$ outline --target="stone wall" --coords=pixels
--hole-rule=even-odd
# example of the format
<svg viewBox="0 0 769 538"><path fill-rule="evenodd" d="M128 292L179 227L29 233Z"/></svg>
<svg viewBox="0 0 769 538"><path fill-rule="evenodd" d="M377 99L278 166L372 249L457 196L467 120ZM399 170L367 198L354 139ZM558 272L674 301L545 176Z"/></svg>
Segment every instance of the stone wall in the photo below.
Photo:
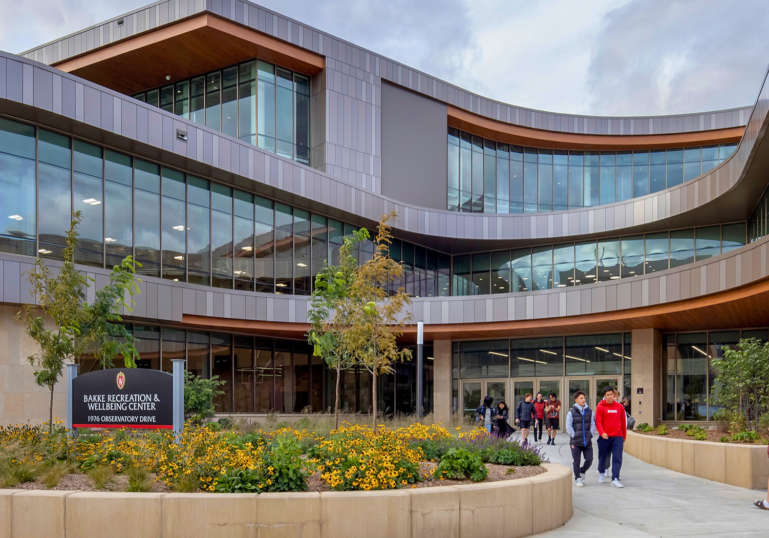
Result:
<svg viewBox="0 0 769 538"><path fill-rule="evenodd" d="M75 536L79 538L177 538L245 537L250 536L305 538L394 538L405 537L456 538L460 537L509 538L524 537L558 528L572 517L572 470L562 465L546 464L548 472L530 478L461 486L366 492L324 492L257 494L177 494L0 490L0 538L35 538L53 536Z"/></svg>
<svg viewBox="0 0 769 538"><path fill-rule="evenodd" d="M26 358L38 351L36 344L26 336L23 326L13 319L20 310L21 306L0 305L0 424L4 425L25 423L36 424L47 421L49 416L50 392L36 385L33 370ZM54 391L54 416L64 420L66 412L65 376L63 375Z"/></svg>

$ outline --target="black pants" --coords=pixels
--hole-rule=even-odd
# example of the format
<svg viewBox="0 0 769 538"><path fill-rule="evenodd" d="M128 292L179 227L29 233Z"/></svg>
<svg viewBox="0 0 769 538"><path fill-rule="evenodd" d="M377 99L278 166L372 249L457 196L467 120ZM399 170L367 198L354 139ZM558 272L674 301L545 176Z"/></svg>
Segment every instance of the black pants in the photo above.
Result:
<svg viewBox="0 0 769 538"><path fill-rule="evenodd" d="M543 437L543 424L544 420L536 419L535 418L535 423L533 428L534 438L535 442L542 439ZM537 435L537 432L539 432L539 435Z"/></svg>
<svg viewBox="0 0 769 538"><path fill-rule="evenodd" d="M575 479L580 477L580 474L585 473L591 467L593 460L593 448L592 443L585 447L571 445L571 449L573 460L573 468ZM580 466L581 460L584 455L584 465Z"/></svg>

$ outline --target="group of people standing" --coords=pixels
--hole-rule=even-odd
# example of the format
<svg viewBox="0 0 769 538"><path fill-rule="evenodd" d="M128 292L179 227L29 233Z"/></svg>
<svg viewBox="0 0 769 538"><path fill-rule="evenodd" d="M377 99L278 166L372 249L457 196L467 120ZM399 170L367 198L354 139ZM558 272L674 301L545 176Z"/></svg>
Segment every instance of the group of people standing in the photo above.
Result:
<svg viewBox="0 0 769 538"><path fill-rule="evenodd" d="M559 422L561 403L555 392L550 393L548 400L544 400L540 391L533 401L531 393L526 393L524 399L518 403L514 411L514 422L521 428L522 444L528 444L528 438L533 426L535 443L541 443L543 436L543 424L546 428L548 433L548 445L555 445L556 433L560 427ZM509 409L503 399L494 407L492 396L486 396L482 405L476 410L477 420L483 420L486 430L500 437L506 438L516 430L509 423Z"/></svg>

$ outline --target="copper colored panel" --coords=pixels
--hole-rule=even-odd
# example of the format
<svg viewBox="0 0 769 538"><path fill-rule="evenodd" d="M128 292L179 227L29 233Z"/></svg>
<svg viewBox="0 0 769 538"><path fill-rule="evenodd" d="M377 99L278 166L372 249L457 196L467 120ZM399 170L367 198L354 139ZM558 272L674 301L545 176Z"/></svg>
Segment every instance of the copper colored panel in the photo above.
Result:
<svg viewBox="0 0 769 538"><path fill-rule="evenodd" d="M203 14L160 28L149 31L54 65L58 69L68 72L100 85L125 94L129 94L199 75L257 57L303 74L312 75L325 68L325 59L321 56L291 44L210 14Z"/></svg>
<svg viewBox="0 0 769 538"><path fill-rule="evenodd" d="M722 143L739 142L744 134L744 127L684 133L649 135L601 135L568 133L542 130L510 124L483 117L450 105L448 105L448 126L493 140L512 144L553 149L594 150L612 150L653 149L717 144Z"/></svg>

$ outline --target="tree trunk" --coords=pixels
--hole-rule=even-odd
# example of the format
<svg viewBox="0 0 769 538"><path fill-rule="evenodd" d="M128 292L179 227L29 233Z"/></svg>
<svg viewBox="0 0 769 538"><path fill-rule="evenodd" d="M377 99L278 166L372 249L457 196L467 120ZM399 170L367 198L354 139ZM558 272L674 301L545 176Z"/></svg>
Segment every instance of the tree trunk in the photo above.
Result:
<svg viewBox="0 0 769 538"><path fill-rule="evenodd" d="M341 369L338 367L340 366L338 363L336 382L335 407L335 429L339 429L339 414L340 392L340 385Z"/></svg>
<svg viewBox="0 0 769 538"><path fill-rule="evenodd" d="M377 428L377 386L376 365L373 369L372 382L372 393L373 425L373 430L376 434Z"/></svg>
<svg viewBox="0 0 769 538"><path fill-rule="evenodd" d="M50 389L50 393L49 416L49 435L53 434L52 433L53 417L53 403L54 391L55 385L51 385Z"/></svg>

